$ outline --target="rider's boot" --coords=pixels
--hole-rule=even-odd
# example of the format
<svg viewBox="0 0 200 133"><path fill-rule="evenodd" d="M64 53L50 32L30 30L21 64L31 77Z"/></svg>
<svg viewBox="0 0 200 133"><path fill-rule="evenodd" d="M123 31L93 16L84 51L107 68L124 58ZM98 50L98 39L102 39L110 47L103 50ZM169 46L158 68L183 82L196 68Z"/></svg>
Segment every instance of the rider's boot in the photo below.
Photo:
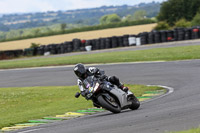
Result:
<svg viewBox="0 0 200 133"><path fill-rule="evenodd" d="M123 84L120 84L119 87L121 89L125 92L128 92L129 88L124 86Z"/></svg>

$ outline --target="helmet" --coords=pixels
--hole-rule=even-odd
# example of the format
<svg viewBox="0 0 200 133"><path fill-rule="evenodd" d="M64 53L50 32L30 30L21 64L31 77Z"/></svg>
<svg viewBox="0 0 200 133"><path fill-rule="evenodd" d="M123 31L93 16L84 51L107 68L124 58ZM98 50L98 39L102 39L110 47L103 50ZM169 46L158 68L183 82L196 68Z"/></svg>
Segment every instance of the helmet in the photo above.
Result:
<svg viewBox="0 0 200 133"><path fill-rule="evenodd" d="M80 63L78 64L76 64L74 68L74 73L80 78L84 78L86 75L86 69L84 65Z"/></svg>

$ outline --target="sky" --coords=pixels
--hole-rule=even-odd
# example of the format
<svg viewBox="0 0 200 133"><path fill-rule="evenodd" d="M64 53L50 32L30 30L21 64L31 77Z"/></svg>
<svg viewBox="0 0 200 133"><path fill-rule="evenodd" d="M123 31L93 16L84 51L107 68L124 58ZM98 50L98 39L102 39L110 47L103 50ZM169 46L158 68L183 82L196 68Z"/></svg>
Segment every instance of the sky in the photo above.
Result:
<svg viewBox="0 0 200 133"><path fill-rule="evenodd" d="M39 12L54 11L63 10L63 11L67 10L76 9L90 8L104 6L104 5L108 6L113 5L123 5L125 4L130 5L134 5L138 4L142 2L146 2L145 3L154 1L157 2L162 2L165 0L0 0L0 14L21 13Z"/></svg>

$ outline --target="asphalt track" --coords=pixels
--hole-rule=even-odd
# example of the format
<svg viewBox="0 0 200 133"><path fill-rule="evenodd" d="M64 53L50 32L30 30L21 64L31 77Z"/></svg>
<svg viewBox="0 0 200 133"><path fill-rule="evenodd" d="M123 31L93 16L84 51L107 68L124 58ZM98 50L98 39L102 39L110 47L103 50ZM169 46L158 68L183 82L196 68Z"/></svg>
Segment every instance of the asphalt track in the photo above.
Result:
<svg viewBox="0 0 200 133"><path fill-rule="evenodd" d="M137 63L131 63L107 65L97 65L95 66L105 70L107 75L117 75L123 83L140 84L144 84L148 85L151 84L168 86L174 88L174 92L164 97L148 102L142 104L139 110L134 111L126 110L119 114L113 114L109 112L105 112L64 121L23 129L14 132L25 133L29 132L34 133L105 133L156 133L163 133L167 131L185 130L194 127L198 127L200 123L200 101L199 103L200 95L200 60L189 60L187 61L157 62ZM74 76L72 67L57 67L55 68L46 68L24 69L0 71L1 78L0 79L0 87L25 86L51 86L76 85L76 77Z"/></svg>

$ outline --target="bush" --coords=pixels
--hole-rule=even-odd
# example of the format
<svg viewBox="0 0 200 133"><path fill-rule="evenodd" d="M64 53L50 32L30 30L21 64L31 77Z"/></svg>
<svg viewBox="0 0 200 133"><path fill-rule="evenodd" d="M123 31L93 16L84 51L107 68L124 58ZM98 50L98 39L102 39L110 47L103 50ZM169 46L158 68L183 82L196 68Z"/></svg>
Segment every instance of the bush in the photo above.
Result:
<svg viewBox="0 0 200 133"><path fill-rule="evenodd" d="M200 26L200 13L197 13L193 19L191 23L193 27L194 26Z"/></svg>
<svg viewBox="0 0 200 133"><path fill-rule="evenodd" d="M187 21L185 20L187 19L181 19L175 23L175 27L183 28L187 28L191 27L191 22Z"/></svg>
<svg viewBox="0 0 200 133"><path fill-rule="evenodd" d="M170 27L168 23L164 21L160 22L159 22L156 27L153 28L156 30L170 30Z"/></svg>
<svg viewBox="0 0 200 133"><path fill-rule="evenodd" d="M31 43L30 49L31 48L35 48L40 46L40 44L35 43Z"/></svg>

